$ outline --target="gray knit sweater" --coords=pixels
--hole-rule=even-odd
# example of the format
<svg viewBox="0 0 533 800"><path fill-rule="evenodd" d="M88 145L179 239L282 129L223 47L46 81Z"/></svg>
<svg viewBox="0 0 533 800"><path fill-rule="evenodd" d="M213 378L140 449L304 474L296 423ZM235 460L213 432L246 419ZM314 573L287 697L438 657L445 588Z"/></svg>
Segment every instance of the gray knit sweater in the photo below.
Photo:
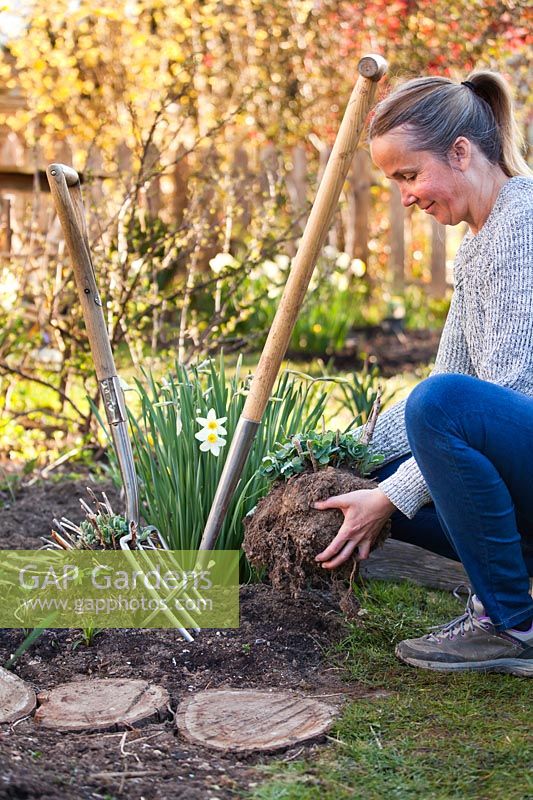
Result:
<svg viewBox="0 0 533 800"><path fill-rule="evenodd" d="M476 235L467 232L458 250L454 264L454 294L441 338L433 373L464 373L533 396L533 178L513 177L505 183L486 222ZM420 507L431 501L431 495L413 457L403 463L393 475L380 483L380 488L398 509L411 519ZM373 449L385 455L385 463L410 453L404 419L405 400L383 413L378 419L372 442Z"/></svg>

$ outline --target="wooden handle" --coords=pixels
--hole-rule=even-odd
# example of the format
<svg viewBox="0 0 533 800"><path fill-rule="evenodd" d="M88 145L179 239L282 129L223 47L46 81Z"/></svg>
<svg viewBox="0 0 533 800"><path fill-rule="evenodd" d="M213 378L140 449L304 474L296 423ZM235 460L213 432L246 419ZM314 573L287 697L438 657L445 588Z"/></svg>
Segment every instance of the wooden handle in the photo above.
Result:
<svg viewBox="0 0 533 800"><path fill-rule="evenodd" d="M58 214L73 267L74 275L86 326L97 377L100 381L117 375L108 335L102 305L96 283L95 274L90 252L79 177L75 170L62 164L50 164L46 171L54 203Z"/></svg>
<svg viewBox="0 0 533 800"><path fill-rule="evenodd" d="M342 188L368 113L373 104L377 83L387 70L387 62L379 55L369 55L360 60L358 67L359 77L350 98L308 220L273 322L270 330L243 409L242 417L253 422L260 422L284 356L316 262L325 240Z"/></svg>

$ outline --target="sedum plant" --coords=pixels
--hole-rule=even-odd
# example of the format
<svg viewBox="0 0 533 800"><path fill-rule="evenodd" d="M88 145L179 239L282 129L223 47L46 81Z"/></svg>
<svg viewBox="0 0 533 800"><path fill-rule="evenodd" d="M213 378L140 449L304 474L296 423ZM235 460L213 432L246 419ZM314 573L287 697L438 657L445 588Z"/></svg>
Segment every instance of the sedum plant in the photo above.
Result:
<svg viewBox="0 0 533 800"><path fill-rule="evenodd" d="M292 437L263 458L260 474L270 481L282 478L287 479L312 468L316 472L320 467L330 466L337 467L348 466L355 470L362 478L383 462L383 456L372 452L363 439L363 429L357 431L344 433L329 431L321 433L314 431L303 432Z"/></svg>
<svg viewBox="0 0 533 800"><path fill-rule="evenodd" d="M78 524L65 517L58 519L54 518L54 523L57 529L51 529L51 540L45 539L47 544L60 549L84 549L91 550L110 549L117 550L121 549L121 539L130 532L128 521L125 516L115 513L105 493L102 493L102 501L98 499L92 490L88 486L87 491L94 506L94 510L80 497L80 505L85 515L83 520ZM157 544L157 530L152 526L137 528L133 533L130 545L133 549L142 544Z"/></svg>
<svg viewBox="0 0 533 800"><path fill-rule="evenodd" d="M251 376L243 374L242 359L238 360L234 375L230 378L226 373L223 355L216 360L209 359L194 367L176 363L173 371L160 380L145 372L145 382L136 381L135 389L140 399L140 414L129 413L132 441L139 483L142 514L147 523L157 528L172 549L197 549L213 500L231 440L245 402ZM326 379L295 375L287 371L280 375L264 414L240 480L229 507L217 545L217 549L239 549L243 538L242 519L268 489L270 482L260 470L264 456L283 438L317 426L323 414L327 398ZM119 483L118 466L111 447L110 455L114 476Z"/></svg>

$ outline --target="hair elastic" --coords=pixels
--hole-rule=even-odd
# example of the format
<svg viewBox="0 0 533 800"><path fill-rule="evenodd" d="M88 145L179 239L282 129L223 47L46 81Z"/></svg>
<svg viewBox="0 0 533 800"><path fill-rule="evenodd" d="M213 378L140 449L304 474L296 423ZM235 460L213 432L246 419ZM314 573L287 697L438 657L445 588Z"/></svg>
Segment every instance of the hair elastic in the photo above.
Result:
<svg viewBox="0 0 533 800"><path fill-rule="evenodd" d="M468 81L465 81L461 82L461 85L465 86L475 93L476 93L476 87L472 82L467 80Z"/></svg>

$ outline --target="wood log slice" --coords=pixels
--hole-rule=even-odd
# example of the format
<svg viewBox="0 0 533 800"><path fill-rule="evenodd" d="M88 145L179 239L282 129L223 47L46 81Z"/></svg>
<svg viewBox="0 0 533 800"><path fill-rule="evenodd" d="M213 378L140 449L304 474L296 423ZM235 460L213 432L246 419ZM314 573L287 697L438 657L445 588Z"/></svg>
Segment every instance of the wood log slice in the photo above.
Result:
<svg viewBox="0 0 533 800"><path fill-rule="evenodd" d="M270 751L288 747L323 735L330 727L337 713L337 709L315 699L302 697L286 692L273 692L253 690L223 689L202 691L186 698L180 703L176 715L176 724L179 731L189 741L214 749L233 752Z"/></svg>
<svg viewBox="0 0 533 800"><path fill-rule="evenodd" d="M388 539L382 548L372 553L368 560L361 563L360 575L364 578L372 578L395 581L408 579L421 586L452 591L459 584L469 585L469 579L461 563L433 553L415 545L397 540Z"/></svg>
<svg viewBox="0 0 533 800"><path fill-rule="evenodd" d="M164 719L168 714L169 693L162 687L151 684L144 680L116 679L92 679L67 683L37 694L39 704L34 721L44 727L64 731L115 730L151 721Z"/></svg>
<svg viewBox="0 0 533 800"><path fill-rule="evenodd" d="M0 668L0 724L6 723L10 724L19 720L32 713L36 705L36 696L34 691L27 683L11 672L1 667Z"/></svg>

